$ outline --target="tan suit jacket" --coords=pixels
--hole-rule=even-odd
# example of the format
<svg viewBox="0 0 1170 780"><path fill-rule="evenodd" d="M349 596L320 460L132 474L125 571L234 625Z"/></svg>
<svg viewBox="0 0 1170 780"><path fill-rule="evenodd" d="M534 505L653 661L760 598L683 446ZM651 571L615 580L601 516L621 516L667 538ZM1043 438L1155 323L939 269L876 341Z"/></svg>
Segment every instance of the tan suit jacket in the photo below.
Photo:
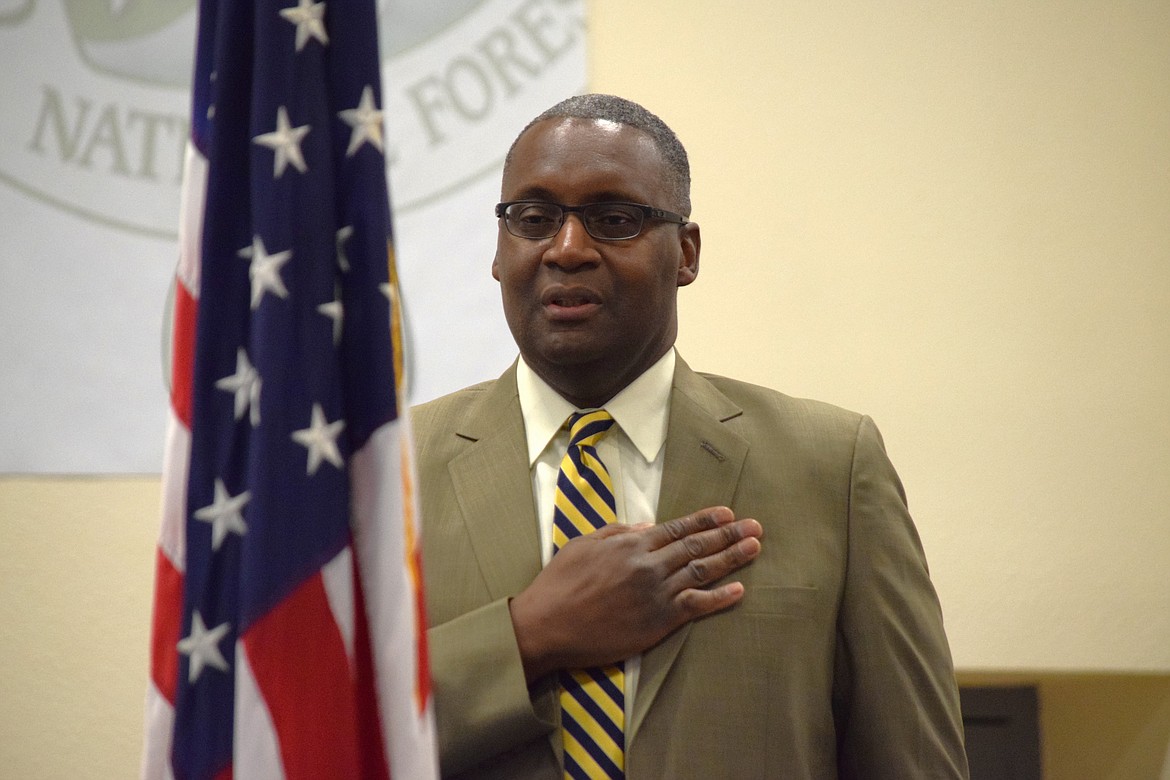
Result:
<svg viewBox="0 0 1170 780"><path fill-rule="evenodd" d="M737 607L686 625L644 653L631 723L627 724L627 774L630 780L739 778L955 778L967 776L958 699L941 613L899 481L871 419L821 403L791 398L767 389L693 372L679 359L673 382L658 519L667 520L707 506L728 505L738 517L754 517L765 527L761 556L733 577L745 583L745 596ZM559 712L551 679L527 689L509 616L508 599L526 587L541 568L539 537L514 367L500 377L415 409L430 650L444 776L517 780L560 779Z"/></svg>

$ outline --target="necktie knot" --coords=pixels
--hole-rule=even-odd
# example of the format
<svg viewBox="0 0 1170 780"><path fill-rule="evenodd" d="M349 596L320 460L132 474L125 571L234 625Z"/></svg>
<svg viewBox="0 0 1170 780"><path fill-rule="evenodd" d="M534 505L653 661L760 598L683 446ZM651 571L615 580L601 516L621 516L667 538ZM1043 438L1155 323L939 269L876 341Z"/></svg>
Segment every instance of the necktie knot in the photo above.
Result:
<svg viewBox="0 0 1170 780"><path fill-rule="evenodd" d="M588 533L616 521L616 504L611 477L596 448L596 444L614 425L614 419L602 408L573 413L567 421L570 429L570 441L561 463L556 485L553 531L554 552L562 548L569 539Z"/></svg>
<svg viewBox="0 0 1170 780"><path fill-rule="evenodd" d="M568 421L570 429L570 446L594 446L613 425L615 421L604 408L571 414Z"/></svg>

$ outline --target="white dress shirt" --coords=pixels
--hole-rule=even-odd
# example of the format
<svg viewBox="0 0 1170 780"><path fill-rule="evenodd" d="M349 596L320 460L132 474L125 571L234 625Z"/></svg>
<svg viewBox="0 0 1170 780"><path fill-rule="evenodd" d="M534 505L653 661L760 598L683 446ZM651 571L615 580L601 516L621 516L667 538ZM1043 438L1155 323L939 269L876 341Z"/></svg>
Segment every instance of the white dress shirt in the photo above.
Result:
<svg viewBox="0 0 1170 780"><path fill-rule="evenodd" d="M603 406L616 423L597 445L598 456L610 474L615 493L617 523L655 522L662 477L670 394L676 359L676 350L672 349ZM520 358L517 369L517 385L526 435L543 564L547 565L553 554L552 528L557 475L569 442L568 417L578 409L549 386ZM625 661L625 700L626 722L631 722L632 705L640 668L640 655Z"/></svg>

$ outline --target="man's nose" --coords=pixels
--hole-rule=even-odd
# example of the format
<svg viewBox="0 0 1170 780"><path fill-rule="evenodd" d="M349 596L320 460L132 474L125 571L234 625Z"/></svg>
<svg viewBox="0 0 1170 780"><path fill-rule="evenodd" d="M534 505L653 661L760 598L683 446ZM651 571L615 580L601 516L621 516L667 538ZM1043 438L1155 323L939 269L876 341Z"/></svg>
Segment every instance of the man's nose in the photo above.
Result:
<svg viewBox="0 0 1170 780"><path fill-rule="evenodd" d="M557 234L553 237L550 245L544 255L545 262L564 268L576 267L582 264L598 262L599 257L594 240L587 231L580 215L576 213L567 213Z"/></svg>

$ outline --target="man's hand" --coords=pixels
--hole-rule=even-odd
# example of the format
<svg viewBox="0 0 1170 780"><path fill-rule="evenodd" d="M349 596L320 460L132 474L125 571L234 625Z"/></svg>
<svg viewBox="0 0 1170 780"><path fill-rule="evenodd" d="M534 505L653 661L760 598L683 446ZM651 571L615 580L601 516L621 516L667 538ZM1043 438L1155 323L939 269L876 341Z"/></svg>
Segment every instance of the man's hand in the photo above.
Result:
<svg viewBox="0 0 1170 780"><path fill-rule="evenodd" d="M730 508L714 506L658 525L612 525L569 541L524 591L510 602L511 616L529 684L557 669L598 666L616 662L648 649L684 623L734 605L743 596L743 584L734 581L712 589L701 588L745 566L759 554L762 528L755 519L736 520Z"/></svg>

